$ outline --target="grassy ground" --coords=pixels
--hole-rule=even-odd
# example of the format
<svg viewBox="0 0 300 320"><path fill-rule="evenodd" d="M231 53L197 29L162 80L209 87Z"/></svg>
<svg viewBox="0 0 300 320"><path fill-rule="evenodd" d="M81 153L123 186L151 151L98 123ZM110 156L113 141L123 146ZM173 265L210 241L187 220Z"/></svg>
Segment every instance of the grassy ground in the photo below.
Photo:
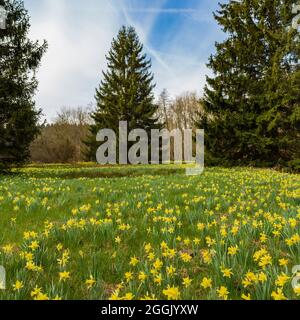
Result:
<svg viewBox="0 0 300 320"><path fill-rule="evenodd" d="M75 166L30 166L11 176L0 176L0 264L6 268L7 290L0 290L0 299L168 299L296 299L300 297L300 288L292 289L292 267L300 264L300 177L270 170L208 168L202 176L187 177L183 167L173 166L101 167L88 164L80 164Z"/></svg>

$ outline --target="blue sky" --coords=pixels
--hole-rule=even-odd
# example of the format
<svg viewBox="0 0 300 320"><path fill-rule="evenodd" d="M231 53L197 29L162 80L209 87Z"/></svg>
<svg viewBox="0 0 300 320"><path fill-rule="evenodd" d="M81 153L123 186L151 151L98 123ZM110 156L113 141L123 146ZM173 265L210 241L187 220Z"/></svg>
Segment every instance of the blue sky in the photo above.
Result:
<svg viewBox="0 0 300 320"><path fill-rule="evenodd" d="M155 90L156 96L166 87L173 97L186 91L195 91L201 95L205 82L206 75L211 73L206 67L209 55L214 52L214 42L223 40L224 36L214 19L212 14L218 7L218 0L84 0L24 0L25 5L31 17L31 27L30 38L35 39L46 39L49 44L48 52L44 57L38 74L39 84L39 89L36 97L37 105L42 108L46 118L50 120L54 118L58 110L64 106L84 106L94 101L95 89L101 81L101 71L106 68L105 56L109 50L111 41L122 25L134 25L144 45L145 51L152 60L152 68L157 86Z"/></svg>

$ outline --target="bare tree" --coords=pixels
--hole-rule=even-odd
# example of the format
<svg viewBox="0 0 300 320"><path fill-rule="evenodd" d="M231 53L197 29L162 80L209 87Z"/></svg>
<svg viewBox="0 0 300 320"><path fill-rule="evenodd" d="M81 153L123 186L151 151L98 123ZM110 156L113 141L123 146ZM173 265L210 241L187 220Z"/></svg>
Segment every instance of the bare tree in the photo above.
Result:
<svg viewBox="0 0 300 320"><path fill-rule="evenodd" d="M186 92L178 96L174 99L170 99L169 94L165 88L160 95L158 101L159 109L158 116L162 124L170 131L174 129L179 129L182 131L186 129L195 129L195 123L200 115L203 111L201 100L197 96L196 92ZM174 159L174 139L171 139L171 159Z"/></svg>
<svg viewBox="0 0 300 320"><path fill-rule="evenodd" d="M60 124L66 124L82 126L89 125L92 123L91 112L93 108L91 103L86 107L82 107L72 108L64 107L59 111L55 120L55 123Z"/></svg>
<svg viewBox="0 0 300 320"><path fill-rule="evenodd" d="M53 163L60 163L84 161L85 144L82 142L87 138L89 130L88 130L92 120L90 116L92 106L90 105L85 108L81 107L73 108L63 108L59 111L57 116L52 124L47 124L42 127L41 133L33 143L32 143L30 148L32 161L36 162Z"/></svg>
<svg viewBox="0 0 300 320"><path fill-rule="evenodd" d="M192 129L195 127L195 123L197 115L201 110L201 104L199 99L197 96L196 92L187 92L183 94L175 98L175 99L171 105L172 123L172 129L177 128L182 130L187 129Z"/></svg>
<svg viewBox="0 0 300 320"><path fill-rule="evenodd" d="M169 94L165 88L160 95L158 100L159 110L158 115L161 123L165 125L168 130L178 129L182 130L187 129L193 129L195 126L195 122L199 113L201 113L203 109L201 106L201 101L197 96L196 92L186 92L178 96L174 99L170 99Z"/></svg>
<svg viewBox="0 0 300 320"><path fill-rule="evenodd" d="M170 127L171 121L170 123L171 117L170 108L171 104L171 100L168 92L167 89L163 89L163 90L160 95L158 101L159 108L158 111L158 116L160 120L161 124L163 124L168 130L172 129Z"/></svg>

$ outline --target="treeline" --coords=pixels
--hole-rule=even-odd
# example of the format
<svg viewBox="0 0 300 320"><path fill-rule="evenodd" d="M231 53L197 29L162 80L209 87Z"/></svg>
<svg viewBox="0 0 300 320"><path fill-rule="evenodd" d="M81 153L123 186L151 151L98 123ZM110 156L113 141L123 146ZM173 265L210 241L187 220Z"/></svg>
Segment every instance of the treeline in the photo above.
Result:
<svg viewBox="0 0 300 320"><path fill-rule="evenodd" d="M42 111L38 107L37 109L33 98L37 88L38 83L36 77L36 73L40 64L43 55L47 48L47 42L40 43L36 41L31 41L28 37L30 27L30 23L28 13L24 7L23 1L13 0L0 0L0 6L6 10L7 16L5 28L0 28L0 171L6 171L15 166L21 165L27 161L30 156L29 147L31 142L38 135L38 122Z"/></svg>
<svg viewBox="0 0 300 320"><path fill-rule="evenodd" d="M91 117L93 110L93 105L85 107L76 107L78 108L66 107L62 108L58 113L56 118L49 124L45 123L40 128L40 133L30 146L30 161L40 163L68 163L81 162L93 160L89 156L89 152L85 142L89 140L89 128L94 123ZM158 121L161 125L169 130L178 128L182 130L194 127L195 120L199 109L199 98L195 92L186 92L175 98L170 97L168 91L164 89L157 100L157 115Z"/></svg>
<svg viewBox="0 0 300 320"><path fill-rule="evenodd" d="M96 151L100 143L96 141L97 132L101 129L108 128L118 133L120 121L128 121L128 130L141 128L150 133L151 129L197 128L205 130L205 165L237 166L241 165L273 167L288 167L294 170L300 170L300 49L299 32L294 26L293 6L297 4L297 0L251 0L231 1L222 5L214 15L216 20L227 36L226 40L216 44L216 53L209 58L208 66L214 76L208 77L203 97L199 98L193 93L185 93L172 100L165 89L157 100L154 95L155 84L150 62L136 32L132 27L122 27L112 42L111 48L107 56L107 67L103 74L95 95L95 108L91 111L80 109L66 109L59 113L57 119L51 124L38 126L41 111L36 108L33 98L37 85L35 74L48 44L29 41L28 35L30 25L28 15L21 0L0 0L0 4L8 11L7 29L0 31L0 169L23 163L27 160L49 162L95 161Z"/></svg>
<svg viewBox="0 0 300 320"><path fill-rule="evenodd" d="M293 7L299 2L295 0L277 0L242 0L220 5L220 9L215 15L215 19L228 37L224 42L216 44L216 54L210 57L208 66L213 72L214 76L207 78L207 83L203 100L204 111L200 116L196 126L205 129L206 147L206 161L211 164L234 166L232 165L274 166L281 167L286 166L300 170L300 31L293 27Z"/></svg>
<svg viewBox="0 0 300 320"><path fill-rule="evenodd" d="M86 148L84 142L87 138L89 127L92 124L90 116L90 107L85 108L80 107L76 108L63 108L58 114L55 120L50 124L43 124L40 128L40 133L30 146L30 159L33 162L48 163L63 163L80 162L85 160L85 156Z"/></svg>

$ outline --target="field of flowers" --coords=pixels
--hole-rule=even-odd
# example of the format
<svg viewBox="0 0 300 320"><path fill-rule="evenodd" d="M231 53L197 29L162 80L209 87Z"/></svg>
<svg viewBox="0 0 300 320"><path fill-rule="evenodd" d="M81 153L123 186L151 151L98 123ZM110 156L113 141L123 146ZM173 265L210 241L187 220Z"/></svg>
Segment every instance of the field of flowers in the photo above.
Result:
<svg viewBox="0 0 300 320"><path fill-rule="evenodd" d="M6 268L6 290L0 290L0 299L31 299L37 300L60 299L198 299L300 299L300 287L292 288L292 268L300 263L300 176L268 170L208 168L201 176L187 177L182 167L171 166L135 167L100 167L82 164L75 166L54 166L28 167L13 175L0 177L0 264Z"/></svg>

